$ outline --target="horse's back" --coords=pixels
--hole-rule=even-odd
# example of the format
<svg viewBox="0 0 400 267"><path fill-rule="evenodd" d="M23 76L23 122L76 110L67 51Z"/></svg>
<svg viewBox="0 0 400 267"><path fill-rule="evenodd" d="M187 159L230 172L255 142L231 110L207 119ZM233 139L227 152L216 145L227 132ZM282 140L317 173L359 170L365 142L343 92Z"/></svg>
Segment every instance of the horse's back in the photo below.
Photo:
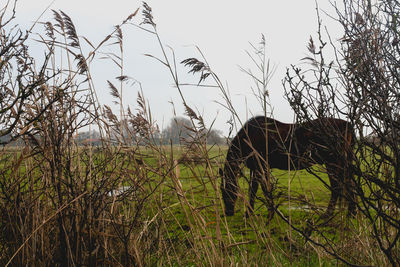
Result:
<svg viewBox="0 0 400 267"><path fill-rule="evenodd" d="M273 153L273 157L268 157L268 161L271 167L274 168L287 169L287 160L285 160L286 154L284 153L278 153L278 151L282 151L282 147L284 147L293 126L292 124L283 123L277 120L267 117L261 116L257 116L246 122L231 143L231 148L236 151L236 155L240 155L239 157L245 160L247 167L254 170L254 169L261 168L259 163L264 161L267 157L267 150L269 155Z"/></svg>
<svg viewBox="0 0 400 267"><path fill-rule="evenodd" d="M262 116L258 116L253 118L246 122L244 126L240 130L235 138L237 142L240 142L242 146L252 146L255 148L259 147L265 148L266 142L266 138L271 139L286 139L289 132L291 128L291 124L287 124L271 118Z"/></svg>
<svg viewBox="0 0 400 267"><path fill-rule="evenodd" d="M352 135L352 129L347 121L341 119L331 118L320 118L309 122L297 124L284 123L274 119L262 116L257 116L246 122L231 143L231 148L234 153L234 158L239 158L246 162L247 167L251 169L261 168L260 163L267 160L270 168L276 168L286 170L289 168L296 168L301 169L309 167L314 163L322 163L331 160L331 155L325 155L326 153L320 149L315 153L309 152L310 146L314 146L326 147L337 142L337 139L342 139ZM334 138L332 141L328 138L321 138L321 136ZM288 161L288 155L292 158ZM312 159L306 157L314 157Z"/></svg>

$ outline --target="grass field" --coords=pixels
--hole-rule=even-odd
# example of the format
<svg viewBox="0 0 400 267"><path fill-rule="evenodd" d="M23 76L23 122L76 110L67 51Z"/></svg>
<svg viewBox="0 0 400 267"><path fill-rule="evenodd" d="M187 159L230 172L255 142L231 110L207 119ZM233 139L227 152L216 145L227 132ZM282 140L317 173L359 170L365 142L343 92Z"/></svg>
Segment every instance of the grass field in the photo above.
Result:
<svg viewBox="0 0 400 267"><path fill-rule="evenodd" d="M269 224L267 218L268 211L263 201L264 197L261 188L258 192L254 215L249 218L244 217L248 198L248 184L245 178L240 178L239 183L241 188L236 206L236 212L233 217L223 217L223 207L219 190L218 168L222 166L227 147L216 147L208 150L212 165L207 167L205 163L193 163L189 161L170 167L171 173L169 179L165 180L158 193L163 200L160 207L149 207L146 213L151 218L162 215L164 219L164 228L174 256L171 262L166 258L155 257L149 261L160 264L160 259L174 265L204 265L220 263L224 265L230 263L277 266L292 265L296 266L335 265L341 262L331 258L321 249L305 241L304 237L292 229L277 214ZM318 225L320 215L325 211L330 197L330 191L322 182L304 170L290 172L273 169L272 174L277 181L276 195L280 204L278 209L295 225L303 230L311 220ZM321 238L329 238L346 246L351 232L358 227L356 218L351 222L346 220L344 203L340 203L337 209L341 210L330 222L323 226ZM170 153L176 160L170 161L177 163L187 151L175 146ZM320 169L323 180L328 183L328 179L321 166L314 166L315 170ZM151 165L157 162L154 158L147 158L146 163ZM216 253L220 258L207 258ZM249 174L247 169L243 172L247 178ZM289 202L289 180L290 182L290 205ZM346 229L354 228L346 232L340 232ZM156 216L154 210L158 210Z"/></svg>

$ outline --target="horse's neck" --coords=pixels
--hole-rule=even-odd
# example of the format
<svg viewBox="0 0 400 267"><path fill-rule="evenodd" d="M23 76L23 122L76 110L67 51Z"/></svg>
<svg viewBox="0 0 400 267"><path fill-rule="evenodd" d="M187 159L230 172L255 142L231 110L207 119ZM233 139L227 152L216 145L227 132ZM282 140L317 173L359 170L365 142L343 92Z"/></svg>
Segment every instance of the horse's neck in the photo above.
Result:
<svg viewBox="0 0 400 267"><path fill-rule="evenodd" d="M244 160L240 152L236 149L232 149L232 146L231 146L227 153L226 160L224 168L225 168L225 171L232 172L232 174L234 174L238 173L240 169L240 165L242 164Z"/></svg>
<svg viewBox="0 0 400 267"><path fill-rule="evenodd" d="M240 172L240 165L236 162L232 162L226 161L224 167L224 172L226 175L226 177L231 177L232 179L237 176Z"/></svg>

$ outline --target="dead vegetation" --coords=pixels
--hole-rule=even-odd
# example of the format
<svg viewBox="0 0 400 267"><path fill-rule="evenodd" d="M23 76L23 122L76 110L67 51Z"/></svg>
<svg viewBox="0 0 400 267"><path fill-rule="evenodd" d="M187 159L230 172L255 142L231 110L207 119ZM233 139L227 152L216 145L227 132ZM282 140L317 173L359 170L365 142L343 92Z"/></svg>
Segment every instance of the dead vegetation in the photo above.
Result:
<svg viewBox="0 0 400 267"><path fill-rule="evenodd" d="M0 11L0 109L1 137L8 136L5 142L19 140L17 149L3 147L0 158L0 266L97 266L198 265L223 266L240 265L333 264L374 265L396 264L399 260L398 243L399 232L398 213L398 170L388 163L396 158L381 146L369 148L380 153L385 160L379 167L379 177L389 177L384 188L376 179L374 185L368 184L370 191L386 200L377 206L372 206L372 198L363 197L358 218L346 222L341 211L337 212L331 221L321 222L318 215L319 205L303 192L291 192L293 177L288 174L288 186L278 194L289 200L288 208L278 208L281 217L268 224L265 216L242 217L230 220L223 216L218 171L222 150L208 145L206 136L210 133L201 115L189 106L179 84L174 51L168 54L157 31L151 8L146 3L130 15L97 45L78 34L71 18L61 11L53 11L53 20L35 25L44 27L46 34L41 35L36 44L42 46L46 53L39 66L25 45L31 36L14 26L15 2L10 0ZM164 57L154 58L166 66L179 93L189 121L190 136L183 140L186 146L179 148L160 142L160 130L154 122L140 84L135 110L123 105L124 87L129 80L124 68L124 30L130 23L155 36ZM118 77L107 82L111 95L119 107L119 115L110 107L99 104L90 67L105 46L114 47L115 53L109 55L119 72ZM266 116L270 109L267 86L273 71L266 59L266 44L263 38L252 59L260 73L248 72L256 83L255 93ZM224 97L224 105L232 114L231 128L241 123L224 84L208 65L205 59L190 58L182 62L191 72L200 74L200 83L211 80ZM90 144L79 146L78 131L89 129L99 131L101 144L95 147ZM295 97L301 83L294 83L295 77L288 76L289 88ZM367 182L371 182L370 176L359 176L356 190L362 190ZM293 105L299 116L303 113L301 100L294 98ZM395 130L396 120L381 120L388 130ZM368 64L361 65L348 70L356 77ZM241 206L246 207L246 191L239 191ZM311 207L307 211L295 213L296 205ZM349 49L347 59L352 62L358 57ZM397 154L398 143L388 143L392 152ZM316 58L319 54L313 44L308 47ZM267 210L262 203L257 209L262 213ZM363 113L358 109L352 115L362 117ZM89 52L82 48L83 42L90 47ZM319 74L325 74L325 63ZM377 122L376 118L370 118L369 123ZM295 74L301 76L294 67Z"/></svg>

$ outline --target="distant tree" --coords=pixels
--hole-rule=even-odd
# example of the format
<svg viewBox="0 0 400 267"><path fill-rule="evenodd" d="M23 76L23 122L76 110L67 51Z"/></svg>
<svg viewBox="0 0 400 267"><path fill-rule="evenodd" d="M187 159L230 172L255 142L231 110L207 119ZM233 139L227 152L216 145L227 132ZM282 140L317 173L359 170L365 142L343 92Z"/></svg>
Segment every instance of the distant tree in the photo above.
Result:
<svg viewBox="0 0 400 267"><path fill-rule="evenodd" d="M223 134L221 130L213 129L212 129L208 131L207 136L207 143L210 144L224 144L225 140L222 134Z"/></svg>
<svg viewBox="0 0 400 267"><path fill-rule="evenodd" d="M93 131L87 131L79 132L77 136L77 141L82 145L90 145L88 144L95 145L100 145L102 140L101 136L99 132L95 130L91 130Z"/></svg>
<svg viewBox="0 0 400 267"><path fill-rule="evenodd" d="M186 118L182 117L175 117L170 120L170 124L164 129L162 133L162 137L165 143L169 143L178 144L183 140L187 140L188 142L191 137L191 133L190 135L192 124L190 120Z"/></svg>
<svg viewBox="0 0 400 267"><path fill-rule="evenodd" d="M98 131L94 130L90 131L88 131L80 132L78 134L78 139L79 141L87 139L91 139L95 138L96 139L100 138L100 133Z"/></svg>
<svg viewBox="0 0 400 267"><path fill-rule="evenodd" d="M175 144L179 144L183 142L186 143L196 140L196 133L198 138L202 139L209 144L221 144L225 141L222 136L222 131L214 129L207 130L205 129L200 131L193 129L192 123L189 119L182 117L176 117L170 120L170 124L163 130L162 135L163 142L166 144L170 143Z"/></svg>

